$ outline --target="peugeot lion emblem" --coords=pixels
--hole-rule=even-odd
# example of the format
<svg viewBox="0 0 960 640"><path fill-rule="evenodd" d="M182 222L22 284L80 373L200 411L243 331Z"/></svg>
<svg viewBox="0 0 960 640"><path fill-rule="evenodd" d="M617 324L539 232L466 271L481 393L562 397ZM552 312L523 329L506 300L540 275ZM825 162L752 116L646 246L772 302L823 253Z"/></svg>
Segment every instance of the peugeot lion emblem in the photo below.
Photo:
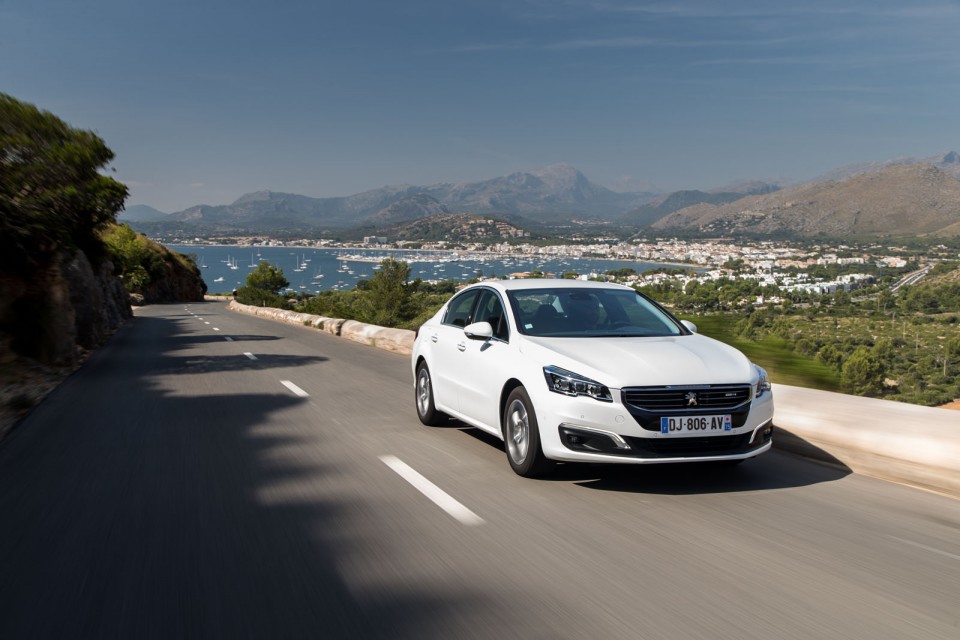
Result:
<svg viewBox="0 0 960 640"><path fill-rule="evenodd" d="M697 394L691 391L686 394L686 403L688 407L698 406L698 401Z"/></svg>

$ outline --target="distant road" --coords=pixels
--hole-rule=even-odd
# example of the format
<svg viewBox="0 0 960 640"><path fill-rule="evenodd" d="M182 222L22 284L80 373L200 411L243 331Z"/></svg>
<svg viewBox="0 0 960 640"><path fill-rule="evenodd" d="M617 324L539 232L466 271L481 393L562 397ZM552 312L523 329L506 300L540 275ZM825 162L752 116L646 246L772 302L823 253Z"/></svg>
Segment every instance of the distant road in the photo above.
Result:
<svg viewBox="0 0 960 640"><path fill-rule="evenodd" d="M960 502L774 452L736 468L564 466L553 479L532 482L513 475L498 441L457 425L430 429L417 422L408 359L310 330L228 312L222 303L146 307L0 444L0 639L39 638L463 638L584 639L957 638L960 633Z"/></svg>
<svg viewBox="0 0 960 640"><path fill-rule="evenodd" d="M926 264L918 270L905 275L897 282L891 286L891 292L895 292L904 286L913 285L921 279L933 268L934 264Z"/></svg>

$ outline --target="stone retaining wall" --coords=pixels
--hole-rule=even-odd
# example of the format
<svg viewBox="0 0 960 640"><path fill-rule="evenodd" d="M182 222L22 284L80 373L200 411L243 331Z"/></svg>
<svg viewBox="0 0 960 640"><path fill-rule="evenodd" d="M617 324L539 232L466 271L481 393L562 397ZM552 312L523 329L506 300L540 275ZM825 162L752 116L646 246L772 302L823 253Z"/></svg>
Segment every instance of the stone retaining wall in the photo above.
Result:
<svg viewBox="0 0 960 640"><path fill-rule="evenodd" d="M241 304L232 299L227 307L232 310L290 324L313 327L331 334L364 344L405 355L411 355L415 333L409 330L388 328L354 321L295 312L268 307L259 307Z"/></svg>

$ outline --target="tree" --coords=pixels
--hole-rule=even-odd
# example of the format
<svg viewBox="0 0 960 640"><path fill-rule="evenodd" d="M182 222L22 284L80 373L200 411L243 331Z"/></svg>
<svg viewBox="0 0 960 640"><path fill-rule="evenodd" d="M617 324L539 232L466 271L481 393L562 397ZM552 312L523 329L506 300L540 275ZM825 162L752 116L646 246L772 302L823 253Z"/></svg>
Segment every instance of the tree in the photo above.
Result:
<svg viewBox="0 0 960 640"><path fill-rule="evenodd" d="M279 295L280 290L289 286L289 282L284 275L281 268L275 267L268 262L264 261L259 263L256 269L249 274L246 279L246 285L237 290L235 297L238 303L255 306L271 306L279 308L289 308L290 304L285 298Z"/></svg>
<svg viewBox="0 0 960 640"><path fill-rule="evenodd" d="M98 234L114 220L128 193L126 186L99 172L115 157L101 138L91 132L74 129L52 114L0 93L0 264L24 270L46 261L49 255L63 247L75 247L96 255L103 248Z"/></svg>
<svg viewBox="0 0 960 640"><path fill-rule="evenodd" d="M882 393L884 374L883 365L870 348L861 346L856 349L843 363L841 371L841 384L844 390L856 395L874 396Z"/></svg>
<svg viewBox="0 0 960 640"><path fill-rule="evenodd" d="M380 268L367 283L365 290L361 292L360 311L364 320L381 326L394 327L413 316L410 302L412 290L407 284L410 273L409 265L405 262L387 258L380 262Z"/></svg>
<svg viewBox="0 0 960 640"><path fill-rule="evenodd" d="M246 278L246 286L256 289L269 292L275 295L281 290L289 286L289 282L284 275L282 268L275 267L266 261L262 261L258 265Z"/></svg>
<svg viewBox="0 0 960 640"><path fill-rule="evenodd" d="M826 344L818 351L816 356L819 361L840 371L844 361L843 353L832 344Z"/></svg>

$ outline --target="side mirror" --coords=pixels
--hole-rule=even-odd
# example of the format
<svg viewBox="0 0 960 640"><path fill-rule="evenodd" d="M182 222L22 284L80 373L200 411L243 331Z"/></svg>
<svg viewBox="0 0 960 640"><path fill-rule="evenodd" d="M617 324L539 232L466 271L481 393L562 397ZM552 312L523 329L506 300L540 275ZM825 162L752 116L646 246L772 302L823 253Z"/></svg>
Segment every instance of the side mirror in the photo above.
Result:
<svg viewBox="0 0 960 640"><path fill-rule="evenodd" d="M687 320L681 320L681 324L693 333L697 333L698 329L695 324Z"/></svg>
<svg viewBox="0 0 960 640"><path fill-rule="evenodd" d="M493 330L490 322L478 322L468 325L464 328L464 332L467 338L475 340L487 340L493 337Z"/></svg>

